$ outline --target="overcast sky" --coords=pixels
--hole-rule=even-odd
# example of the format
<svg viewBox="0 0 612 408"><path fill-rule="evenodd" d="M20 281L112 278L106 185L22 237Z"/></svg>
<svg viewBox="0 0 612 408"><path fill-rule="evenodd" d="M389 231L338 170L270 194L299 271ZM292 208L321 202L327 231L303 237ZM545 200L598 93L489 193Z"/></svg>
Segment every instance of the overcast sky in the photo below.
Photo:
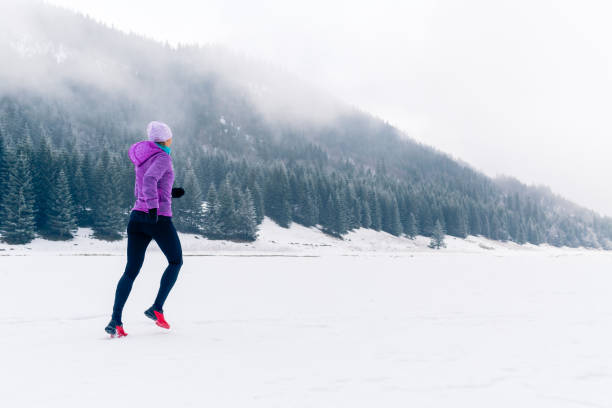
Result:
<svg viewBox="0 0 612 408"><path fill-rule="evenodd" d="M545 184L569 199L612 217L612 140L612 25L609 21L612 8L606 1L479 0L401 1L379 0L375 1L205 0L196 1L114 0L48 0L47 2L78 10L123 31L132 31L175 45L179 43L219 44L244 54L272 62L338 97L399 127L415 139L433 146L467 162L489 175L509 174L528 184Z"/></svg>

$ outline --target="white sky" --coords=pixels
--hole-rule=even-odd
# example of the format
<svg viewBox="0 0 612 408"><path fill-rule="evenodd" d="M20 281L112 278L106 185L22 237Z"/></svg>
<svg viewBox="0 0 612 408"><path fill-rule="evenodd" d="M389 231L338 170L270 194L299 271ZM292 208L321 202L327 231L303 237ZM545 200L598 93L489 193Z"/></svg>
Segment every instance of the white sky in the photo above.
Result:
<svg viewBox="0 0 612 408"><path fill-rule="evenodd" d="M123 0L46 0L51 3L78 10L122 30L136 32L171 44L184 43L219 44L278 65L349 103L374 114L404 130L414 138L460 158L489 175L510 174L527 183L545 184L573 201L612 216L611 160L612 112L612 3L603 1L485 0L394 1L388 0L367 1L217 0L186 1Z"/></svg>

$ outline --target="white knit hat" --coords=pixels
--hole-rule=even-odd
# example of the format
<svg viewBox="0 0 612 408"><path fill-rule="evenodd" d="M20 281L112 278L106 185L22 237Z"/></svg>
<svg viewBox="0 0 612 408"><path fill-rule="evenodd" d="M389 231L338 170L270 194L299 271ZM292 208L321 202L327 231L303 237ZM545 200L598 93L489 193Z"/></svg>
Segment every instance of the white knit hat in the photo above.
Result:
<svg viewBox="0 0 612 408"><path fill-rule="evenodd" d="M147 129L147 133L149 141L158 142L164 142L173 137L170 127L166 124L162 122L157 121L153 121L148 124Z"/></svg>

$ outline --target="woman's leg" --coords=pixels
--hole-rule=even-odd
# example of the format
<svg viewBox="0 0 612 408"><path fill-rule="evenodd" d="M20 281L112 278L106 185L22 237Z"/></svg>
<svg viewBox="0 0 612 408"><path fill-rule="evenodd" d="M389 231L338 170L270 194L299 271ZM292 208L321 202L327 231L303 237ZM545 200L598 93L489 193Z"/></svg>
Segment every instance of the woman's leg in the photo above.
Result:
<svg viewBox="0 0 612 408"><path fill-rule="evenodd" d="M160 219L156 225L155 231L153 237L160 248L168 260L168 265L162 276L159 290L152 309L163 313L163 306L168 295L177 280L178 274L183 262L182 255L182 250L179 238L171 219Z"/></svg>
<svg viewBox="0 0 612 408"><path fill-rule="evenodd" d="M143 263L146 249L152 238L151 236L136 228L136 223L132 221L128 225L127 263L123 274L118 283L116 290L112 319L121 324L122 311L124 306L131 291L133 283L139 272Z"/></svg>

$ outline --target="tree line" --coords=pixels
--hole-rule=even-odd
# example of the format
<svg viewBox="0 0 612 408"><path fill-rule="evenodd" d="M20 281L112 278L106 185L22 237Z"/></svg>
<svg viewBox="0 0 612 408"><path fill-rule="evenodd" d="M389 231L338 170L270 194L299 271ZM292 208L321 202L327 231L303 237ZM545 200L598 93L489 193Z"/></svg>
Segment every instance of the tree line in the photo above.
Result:
<svg viewBox="0 0 612 408"><path fill-rule="evenodd" d="M368 228L410 238L421 235L438 239L443 234L461 237L480 235L496 240L526 243L609 248L612 235L612 220L554 197L551 192L516 184L496 182L430 149L406 140L397 140L392 128L363 119L363 115L344 119L331 129L280 129L264 124L242 106L234 108L241 113L240 122L228 115L221 122L212 110L217 104L198 106L205 114L184 115L191 122L178 124L174 130L180 135L173 145L172 154L176 177L175 186L185 187L186 195L173 201L174 223L179 231L199 234L212 239L254 240L265 215L286 228L293 222L309 227L314 226L338 238L357 228ZM90 227L96 239L119 240L124 234L129 212L134 203L134 169L126 154L130 145L143 139L142 131L135 132L128 114L131 108L119 99L98 111L92 106L88 117L69 106L22 96L18 98L0 98L0 187L4 193L0 198L0 234L6 243L28 243L37 235L49 239L70 239L78 227Z"/></svg>
<svg viewBox="0 0 612 408"><path fill-rule="evenodd" d="M413 238L418 234L438 238L441 232L454 236L481 235L495 240L592 247L601 246L596 235L575 224L563 223L555 224L534 201L516 194L504 196L500 202L483 205L473 198L438 195L439 186L431 185L419 188L369 170L353 169L347 174L334 170L328 172L321 166L279 161L250 163L243 159L236 159L221 151L211 150L175 164L176 184L185 187L186 195L173 201L174 221L178 231L200 234L212 239L256 240L258 226L266 215L285 228L293 222L306 226L317 226L327 233L339 237L356 228L368 228L398 236ZM58 240L71 239L78 227L91 227L96 238L108 240L121 239L134 201L134 170L127 156L106 148L95 154L89 151L81 153L72 144L55 151L48 136L43 135L35 147L26 128L25 136L9 147L0 135L0 159L1 189L5 192L0 201L3 216L0 225L3 241L15 244L29 243L37 234L44 238Z"/></svg>

